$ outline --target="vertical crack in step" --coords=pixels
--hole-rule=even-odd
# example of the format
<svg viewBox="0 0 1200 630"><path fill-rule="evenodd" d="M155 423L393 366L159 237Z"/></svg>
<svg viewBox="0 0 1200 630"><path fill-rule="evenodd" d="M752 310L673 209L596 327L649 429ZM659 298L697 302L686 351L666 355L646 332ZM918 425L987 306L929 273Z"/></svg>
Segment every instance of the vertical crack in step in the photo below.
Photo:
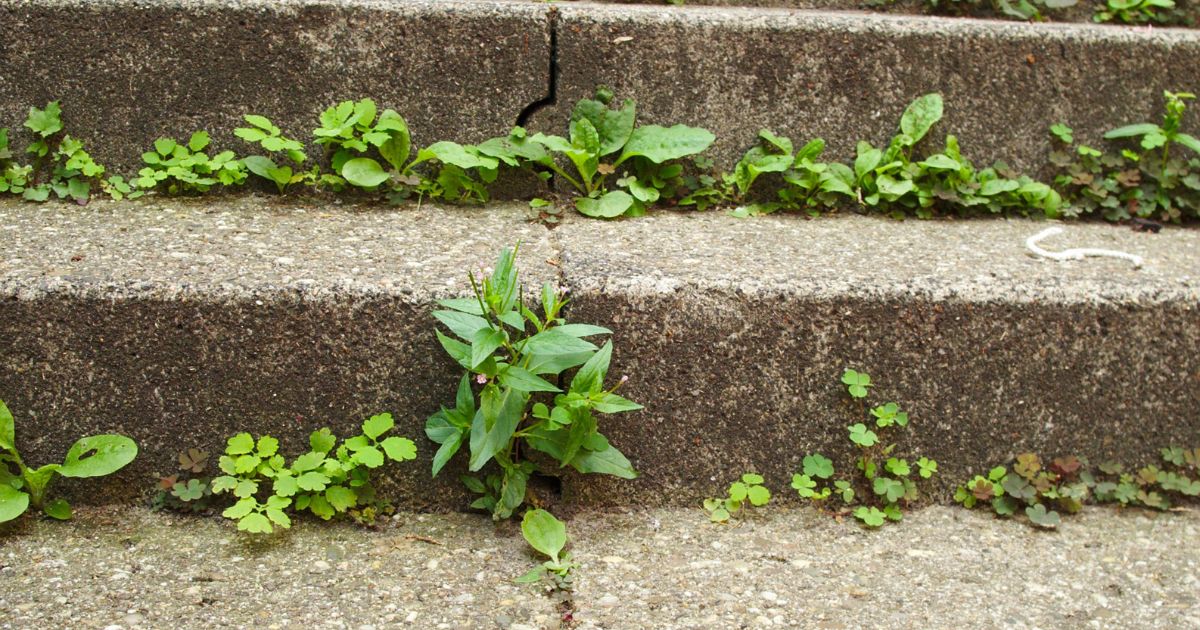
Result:
<svg viewBox="0 0 1200 630"><path fill-rule="evenodd" d="M516 122L517 126L525 127L532 116L542 109L555 105L557 97L558 69L558 54L557 41L558 19L557 7L549 7L547 18L547 24L549 32L549 60L547 92L546 96L525 106L518 115Z"/></svg>

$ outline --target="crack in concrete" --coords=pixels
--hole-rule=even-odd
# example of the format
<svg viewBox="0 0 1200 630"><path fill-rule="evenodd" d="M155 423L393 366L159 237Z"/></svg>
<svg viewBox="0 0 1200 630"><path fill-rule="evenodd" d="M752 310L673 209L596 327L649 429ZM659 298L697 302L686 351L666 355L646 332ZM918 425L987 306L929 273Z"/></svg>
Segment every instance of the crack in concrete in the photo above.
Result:
<svg viewBox="0 0 1200 630"><path fill-rule="evenodd" d="M557 40L558 32L558 12L556 7L549 7L547 14L547 25L549 37L549 42L547 90L546 96L530 103L521 110L517 117L515 126L525 127L532 116L543 109L554 106L557 102L557 89L559 72Z"/></svg>

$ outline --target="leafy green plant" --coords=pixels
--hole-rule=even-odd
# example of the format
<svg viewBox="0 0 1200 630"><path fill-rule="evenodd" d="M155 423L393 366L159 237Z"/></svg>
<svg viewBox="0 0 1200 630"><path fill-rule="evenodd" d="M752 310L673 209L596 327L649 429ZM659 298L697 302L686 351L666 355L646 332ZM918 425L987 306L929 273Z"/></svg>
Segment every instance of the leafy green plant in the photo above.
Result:
<svg viewBox="0 0 1200 630"><path fill-rule="evenodd" d="M514 263L516 248L502 251L493 269L467 273L475 296L441 301L446 309L432 315L458 339L436 331L442 347L464 369L453 408L443 408L428 419L425 434L440 446L432 461L434 477L465 443L469 449L468 470L474 474L493 462L499 469L499 484L463 481L474 490L486 494L471 507L489 510L495 519L507 518L526 501L527 480L535 471L552 476L567 465L582 473L601 473L631 479L637 476L628 460L599 431L595 413L609 414L636 410L643 407L614 393L627 379L623 377L609 389L604 386L612 354L612 341L599 348L585 338L611 334L607 328L566 322L562 310L569 300L548 283L541 288L541 316L527 305ZM573 368L579 368L568 381L561 376ZM561 387L546 378L559 377ZM476 394L472 384L481 386Z"/></svg>
<svg viewBox="0 0 1200 630"><path fill-rule="evenodd" d="M24 199L32 201L45 201L53 194L60 199L70 199L81 204L88 202L94 182L104 187L102 177L105 171L104 167L95 162L80 140L65 134L61 116L62 110L58 101L51 101L42 110L31 106L29 115L24 124L35 136L35 140L27 147L26 152L33 155L33 164L26 168L10 164L5 170L6 187L15 192L18 187Z"/></svg>
<svg viewBox="0 0 1200 630"><path fill-rule="evenodd" d="M1071 217L1098 212L1111 222L1133 217L1154 218L1176 222L1186 218L1200 218L1200 139L1181 130L1187 102L1195 97L1192 93L1163 93L1166 101L1162 124L1142 123L1123 126L1105 133L1105 139L1120 141L1138 139L1136 147L1104 152L1083 144L1075 145L1072 128L1060 123L1050 129L1061 147L1051 154L1050 161L1061 170L1054 182L1063 189L1069 204L1064 213Z"/></svg>
<svg viewBox="0 0 1200 630"><path fill-rule="evenodd" d="M730 484L726 497L704 499L703 508L708 512L710 520L717 523L727 523L732 517L743 517L748 506L759 507L764 506L769 502L771 495L769 489L764 486L764 478L760 475L752 473L746 473L741 476L739 480Z"/></svg>
<svg viewBox="0 0 1200 630"><path fill-rule="evenodd" d="M802 471L793 475L791 486L801 498L822 503L834 495L867 527L880 527L887 520L902 520L902 507L918 499L917 479L930 479L937 471L937 462L924 456L914 460L894 455L895 443L884 445L889 434L910 424L908 414L893 401L866 410L864 402L873 384L868 374L847 368L840 379L848 394L869 413L870 421L853 423L847 427L849 441L860 451L855 463L861 476L855 479L835 478L834 462L820 453L806 455L802 462Z"/></svg>
<svg viewBox="0 0 1200 630"><path fill-rule="evenodd" d="M374 415L363 422L362 433L337 444L338 439L326 428L313 432L309 439L310 450L294 459L289 465L279 451L279 441L266 434L256 440L248 433L240 433L230 438L218 465L224 474L213 479L210 487L215 494L230 493L238 500L221 514L238 522L238 529L253 533L271 533L274 526L289 528L291 521L285 510L308 511L324 520L368 509L368 516L387 506L377 499L370 479L371 471L384 465L389 460L397 462L413 460L417 450L411 440L395 436L384 437L395 425L390 413Z"/></svg>
<svg viewBox="0 0 1200 630"><path fill-rule="evenodd" d="M956 489L955 500L968 508L987 504L998 516L1009 517L1023 512L1032 524L1046 528L1056 528L1061 522L1061 512L1074 514L1090 501L1165 510L1171 507L1173 497L1188 498L1200 497L1200 449L1169 447L1161 449L1162 466L1148 465L1135 470L1127 470L1119 463L1107 462L1092 470L1085 459L1074 457L1056 458L1048 465L1035 453L1020 453L1010 465L997 466L984 475L978 475Z"/></svg>
<svg viewBox="0 0 1200 630"><path fill-rule="evenodd" d="M81 438L70 447L62 464L48 464L33 470L26 466L17 450L15 442L15 420L5 403L0 400L0 448L8 453L0 452L0 522L14 520L31 506L56 519L63 520L71 518L72 512L68 503L62 499L47 501L47 490L56 475L71 478L86 478L103 476L116 472L131 462L137 456L137 446L130 438L121 435L107 434ZM11 469L16 466L16 473Z"/></svg>
<svg viewBox="0 0 1200 630"><path fill-rule="evenodd" d="M563 552L568 540L565 524L543 509L533 509L526 512L522 520L521 531L528 544L543 555L550 558L515 580L519 583L533 583L549 577L555 590L570 591L573 587L573 570L578 566L572 559L570 553Z"/></svg>
<svg viewBox="0 0 1200 630"><path fill-rule="evenodd" d="M616 109L609 107L614 97L610 90L599 88L594 99L581 99L571 113L569 138L539 133L529 138L530 143L541 145L541 150L525 147L521 154L513 154L514 158L548 169L572 186L581 196L575 200L576 209L587 216L609 218L644 214L646 207L666 197L676 197L683 190L682 167L676 160L701 153L716 139L712 133L704 129L685 126L636 125L636 104L628 98ZM556 163L555 156L561 156L573 166L574 175ZM617 174L617 189L609 190L606 185L608 176Z"/></svg>
<svg viewBox="0 0 1200 630"><path fill-rule="evenodd" d="M138 177L133 183L140 189L146 190L163 187L169 195L206 192L216 185L230 186L243 184L247 177L246 167L232 151L223 151L210 158L204 151L210 144L209 134L204 131L196 131L186 144L181 144L170 138L160 138L154 142L154 150L143 153L142 159L147 166L140 170Z"/></svg>
<svg viewBox="0 0 1200 630"><path fill-rule="evenodd" d="M899 133L893 137L885 149L879 149L866 142L859 142L852 169L832 168L832 174L842 182L837 191L854 190L860 202L869 207L878 207L896 214L911 212L922 218L930 217L939 205L957 209L962 213L981 208L993 213L1009 210L1024 212L1035 208L1050 217L1057 217L1063 204L1060 195L1047 185L1025 176L1011 173L1003 163L978 171L962 156L956 136L947 135L943 151L918 159L914 158L915 147L944 115L941 94L931 93L918 98L907 107L900 120Z"/></svg>
<svg viewBox="0 0 1200 630"><path fill-rule="evenodd" d="M279 163L269 156L255 155L243 158L242 162L250 173L274 183L281 194L292 184L314 185L320 180L319 167L314 166L309 170L297 170L308 161L302 142L282 135L282 131L263 115L249 114L242 117L251 126L235 128L234 134L245 141L255 144L270 153L282 153L291 164Z"/></svg>
<svg viewBox="0 0 1200 630"><path fill-rule="evenodd" d="M926 0L927 6L935 12L976 13L982 8L986 8L997 13L1013 19L1025 21L1042 21L1046 19L1042 10L1058 10L1072 7L1078 4L1078 0L988 0L987 4L980 0Z"/></svg>
<svg viewBox="0 0 1200 630"><path fill-rule="evenodd" d="M1097 5L1093 17L1094 22L1107 22L1114 21L1129 24L1187 24L1189 21L1185 13L1178 11L1174 0L1107 0L1103 3Z"/></svg>

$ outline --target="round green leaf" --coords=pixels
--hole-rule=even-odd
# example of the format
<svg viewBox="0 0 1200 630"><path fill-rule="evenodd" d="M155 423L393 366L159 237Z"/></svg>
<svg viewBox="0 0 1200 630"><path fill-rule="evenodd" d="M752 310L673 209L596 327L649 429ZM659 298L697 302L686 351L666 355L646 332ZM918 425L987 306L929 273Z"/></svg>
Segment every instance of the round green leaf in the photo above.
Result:
<svg viewBox="0 0 1200 630"><path fill-rule="evenodd" d="M120 435L107 434L86 437L79 440L69 449L63 465L59 468L58 473L66 477L92 477L108 475L124 467L136 457L138 451L137 446L130 438Z"/></svg>
<svg viewBox="0 0 1200 630"><path fill-rule="evenodd" d="M12 520L24 513L28 507L29 501L29 495L6 484L0 484L0 523Z"/></svg>
<svg viewBox="0 0 1200 630"><path fill-rule="evenodd" d="M634 198L627 192L619 190L607 193L596 199L585 197L577 198L576 207L579 212L587 216L601 218L613 218L623 214L634 204Z"/></svg>
<svg viewBox="0 0 1200 630"><path fill-rule="evenodd" d="M387 181L389 176L375 160L368 158L356 158L347 161L342 167L341 174L347 181L353 185L365 188L373 188Z"/></svg>
<svg viewBox="0 0 1200 630"><path fill-rule="evenodd" d="M68 502L62 499L57 499L43 507L43 512L47 515L57 520L70 520L72 517L72 511Z"/></svg>
<svg viewBox="0 0 1200 630"><path fill-rule="evenodd" d="M522 523L522 533L529 544L538 551L551 558L557 562L560 553L567 543L567 536L565 524L560 521L547 511L540 509L534 509L525 513Z"/></svg>

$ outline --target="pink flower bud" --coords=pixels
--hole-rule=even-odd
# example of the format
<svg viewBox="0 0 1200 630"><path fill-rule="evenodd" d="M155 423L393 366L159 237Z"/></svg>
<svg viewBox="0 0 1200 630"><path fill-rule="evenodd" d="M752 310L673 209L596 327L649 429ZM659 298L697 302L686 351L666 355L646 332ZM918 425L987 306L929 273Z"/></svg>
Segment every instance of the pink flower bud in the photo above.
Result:
<svg viewBox="0 0 1200 630"><path fill-rule="evenodd" d="M486 375L482 374L478 374L475 379L477 383L482 385L487 383L488 379Z"/></svg>

